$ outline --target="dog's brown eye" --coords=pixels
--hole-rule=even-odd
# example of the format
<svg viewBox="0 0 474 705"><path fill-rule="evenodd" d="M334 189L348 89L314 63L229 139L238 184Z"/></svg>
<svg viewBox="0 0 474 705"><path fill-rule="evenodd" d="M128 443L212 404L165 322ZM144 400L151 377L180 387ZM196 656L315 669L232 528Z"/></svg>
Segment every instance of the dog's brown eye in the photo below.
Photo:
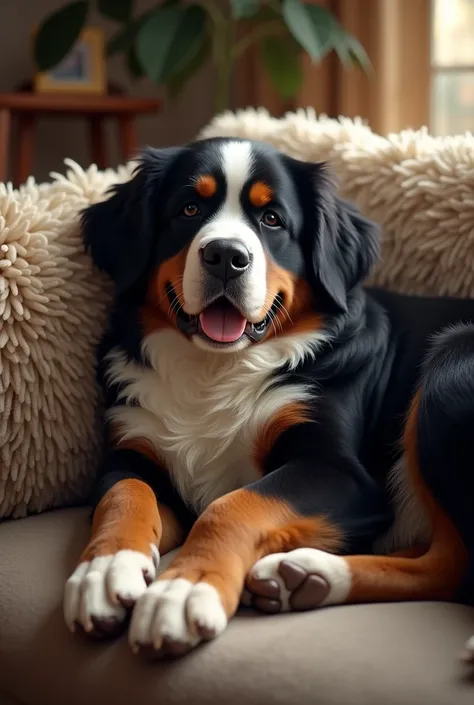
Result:
<svg viewBox="0 0 474 705"><path fill-rule="evenodd" d="M281 227L281 221L279 217L275 212L271 211L266 211L263 215L262 222L269 227Z"/></svg>
<svg viewBox="0 0 474 705"><path fill-rule="evenodd" d="M200 211L199 212L199 207L194 203L189 203L184 206L183 210L183 214L187 217L194 217L198 215Z"/></svg>

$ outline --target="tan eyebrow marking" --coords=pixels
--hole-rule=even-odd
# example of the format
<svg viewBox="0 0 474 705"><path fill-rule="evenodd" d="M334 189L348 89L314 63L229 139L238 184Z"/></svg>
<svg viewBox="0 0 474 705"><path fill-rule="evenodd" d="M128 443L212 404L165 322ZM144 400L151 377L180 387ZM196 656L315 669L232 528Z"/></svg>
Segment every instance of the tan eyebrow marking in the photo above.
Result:
<svg viewBox="0 0 474 705"><path fill-rule="evenodd" d="M217 183L215 179L212 175L200 175L196 181L195 187L197 192L201 197L205 198L209 198L215 195L217 188Z"/></svg>
<svg viewBox="0 0 474 705"><path fill-rule="evenodd" d="M262 181L256 181L252 186L249 193L249 198L252 205L256 207L262 207L268 204L272 200L273 196L273 191L269 185Z"/></svg>

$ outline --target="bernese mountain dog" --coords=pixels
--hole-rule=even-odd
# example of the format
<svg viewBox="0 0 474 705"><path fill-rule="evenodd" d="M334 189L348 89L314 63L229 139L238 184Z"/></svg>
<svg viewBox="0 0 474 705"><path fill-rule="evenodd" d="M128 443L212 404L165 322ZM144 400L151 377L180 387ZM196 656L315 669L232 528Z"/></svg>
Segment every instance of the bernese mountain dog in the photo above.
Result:
<svg viewBox="0 0 474 705"><path fill-rule="evenodd" d="M108 199L87 208L82 217L84 240L95 264L115 282L114 306L98 354L98 376L106 403L104 455L93 498L92 536L66 586L64 608L67 625L95 636L114 636L130 616L129 637L133 650L164 656L177 656L222 633L242 599L268 613L347 603L428 599L474 601L474 301L409 297L361 287L379 255L378 227L337 195L325 164L299 162L262 143L227 138L203 140L183 147L145 150L130 181L117 185ZM156 580L160 556L181 545L181 550ZM474 658L473 639L466 650Z"/></svg>

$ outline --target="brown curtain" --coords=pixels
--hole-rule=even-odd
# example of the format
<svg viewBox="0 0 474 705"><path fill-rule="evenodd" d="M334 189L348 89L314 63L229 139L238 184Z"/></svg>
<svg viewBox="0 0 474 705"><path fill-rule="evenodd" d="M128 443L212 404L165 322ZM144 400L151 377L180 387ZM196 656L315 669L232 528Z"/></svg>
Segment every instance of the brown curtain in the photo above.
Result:
<svg viewBox="0 0 474 705"><path fill-rule="evenodd" d="M342 25L361 41L374 67L368 76L356 69L346 69L332 53L319 65L312 65L308 57L303 58L304 83L295 101L284 104L274 92L260 66L257 53L249 53L238 69L236 87L236 106L261 105L278 115L291 108L313 106L318 113L324 113L332 117L343 115L350 117L360 116L368 121L372 129L382 134L410 127L417 128L428 123L430 84L430 12L431 0L317 0L317 4L323 5L335 13Z"/></svg>

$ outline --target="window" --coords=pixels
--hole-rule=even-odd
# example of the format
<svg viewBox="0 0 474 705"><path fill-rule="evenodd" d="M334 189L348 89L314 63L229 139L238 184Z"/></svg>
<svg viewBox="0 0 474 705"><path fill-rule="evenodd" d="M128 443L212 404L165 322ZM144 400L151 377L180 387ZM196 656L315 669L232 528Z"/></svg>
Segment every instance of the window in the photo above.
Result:
<svg viewBox="0 0 474 705"><path fill-rule="evenodd" d="M432 133L436 135L458 134L467 131L474 132L474 0L431 0L432 9L431 50L431 85L430 128Z"/></svg>

